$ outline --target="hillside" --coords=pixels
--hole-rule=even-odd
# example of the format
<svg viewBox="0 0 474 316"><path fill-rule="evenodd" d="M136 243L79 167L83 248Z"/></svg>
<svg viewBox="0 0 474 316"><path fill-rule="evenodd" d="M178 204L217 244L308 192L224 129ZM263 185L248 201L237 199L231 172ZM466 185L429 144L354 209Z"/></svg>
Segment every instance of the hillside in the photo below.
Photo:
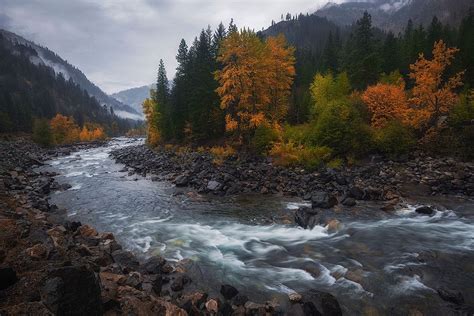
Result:
<svg viewBox="0 0 474 316"><path fill-rule="evenodd" d="M275 36L281 33L284 34L288 42L299 50L306 50L317 54L321 52L325 45L330 32L335 33L339 30L338 26L334 23L325 18L314 15L299 15L297 19L286 21L282 21L271 26L260 34L266 37L269 36Z"/></svg>
<svg viewBox="0 0 474 316"><path fill-rule="evenodd" d="M71 79L75 83L88 92L88 94L96 98L99 103L113 109L115 113L120 117L139 120L142 119L140 112L138 112L128 105L121 102L109 96L93 83L77 68L72 65L52 51L33 42L29 41L18 35L8 31L0 29L0 33L5 39L15 44L21 44L29 47L36 52L30 59L31 62L36 65L43 65L51 67L56 74L60 74L67 80Z"/></svg>
<svg viewBox="0 0 474 316"><path fill-rule="evenodd" d="M124 133L137 122L119 118L108 108L102 105L92 96L69 77L65 77L62 72L43 63L37 50L28 45L12 41L6 38L0 32L0 132L30 132L34 118L51 118L58 113L74 117L75 121L80 125L89 122L101 124L111 136Z"/></svg>
<svg viewBox="0 0 474 316"><path fill-rule="evenodd" d="M341 4L329 3L327 5L315 12L315 15L326 18L343 26L352 24L361 17L364 11L366 11L371 14L374 26L386 30L390 30L396 33L402 31L410 19L416 24L428 25L431 21L433 16L437 16L443 24L449 24L453 26L457 26L461 20L467 13L470 6L474 6L474 0L458 0L454 1L450 0L374 0L372 1L349 1Z"/></svg>
<svg viewBox="0 0 474 316"><path fill-rule="evenodd" d="M146 86L138 87L125 90L113 94L110 96L121 102L129 105L135 110L140 113L142 113L142 104L144 100L150 96L150 90L152 87L152 85L148 85Z"/></svg>

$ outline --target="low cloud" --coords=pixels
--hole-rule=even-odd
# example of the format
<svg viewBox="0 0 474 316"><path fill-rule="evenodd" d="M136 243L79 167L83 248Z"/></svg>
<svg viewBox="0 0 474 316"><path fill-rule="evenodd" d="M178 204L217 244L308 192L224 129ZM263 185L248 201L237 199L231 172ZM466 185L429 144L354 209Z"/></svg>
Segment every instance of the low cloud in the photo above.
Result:
<svg viewBox="0 0 474 316"><path fill-rule="evenodd" d="M163 57L170 78L174 74L176 65L175 56L181 37L190 43L200 30L208 25L214 28L222 21L226 26L232 17L240 28L244 26L259 30L270 25L272 20L278 21L281 14L289 12L293 14L312 12L328 1L324 0L242 0L236 1L198 0L47 0L0 0L0 26L23 36L51 49L80 69L95 83L109 93L154 82L158 60Z"/></svg>

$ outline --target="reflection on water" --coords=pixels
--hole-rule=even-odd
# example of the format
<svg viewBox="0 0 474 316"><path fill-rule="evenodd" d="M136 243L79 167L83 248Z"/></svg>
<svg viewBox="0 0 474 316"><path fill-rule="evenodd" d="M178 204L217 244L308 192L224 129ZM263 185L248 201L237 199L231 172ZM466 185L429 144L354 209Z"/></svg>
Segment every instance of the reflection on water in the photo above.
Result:
<svg viewBox="0 0 474 316"><path fill-rule="evenodd" d="M200 275L192 275L194 279L202 278L210 291L224 282L232 284L253 297L267 299L313 288L331 292L338 298L345 311L363 310L370 306L385 310L406 305L407 311L414 301L426 311L439 311L437 305L444 304L436 293L436 287L443 285L462 291L467 302L473 301L474 223L472 213L474 203L464 201L455 209L441 209L432 217L415 215L414 206L380 217L348 215L343 219L343 228L332 234L325 227L317 226L312 230L304 230L293 225L269 224L271 218L291 217L291 212L304 202L280 197L245 196L229 198L205 197L198 198L193 195L179 194L171 184L164 182L155 182L123 171L123 165L114 164L107 153L116 148L142 143L138 140L115 139L108 147L85 150L52 161L50 168L59 172L58 181L72 184L71 190L51 194L52 202L68 209L70 218L92 224L100 230L113 232L124 246L140 256L161 255L171 260L190 258L198 263Z"/></svg>

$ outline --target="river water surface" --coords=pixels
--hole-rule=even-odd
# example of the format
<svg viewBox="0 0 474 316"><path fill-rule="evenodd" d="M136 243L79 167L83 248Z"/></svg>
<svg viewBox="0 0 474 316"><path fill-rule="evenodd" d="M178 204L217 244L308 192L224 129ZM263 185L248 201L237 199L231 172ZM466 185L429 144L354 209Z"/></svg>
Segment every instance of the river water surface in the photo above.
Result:
<svg viewBox="0 0 474 316"><path fill-rule="evenodd" d="M474 299L474 201L442 198L425 202L437 207L435 216L422 216L415 213L416 202L391 214L386 214L367 204L365 212L342 217L342 227L336 232L331 232L325 227L317 226L311 230L305 230L279 220L276 225L273 220L292 216L292 210L305 202L289 198L272 196L210 197L181 193L169 182L154 182L147 178L128 174L122 165L116 163L108 156L111 150L126 146L141 144L144 140L113 139L106 147L84 150L50 161L48 169L58 172L57 182L72 184L72 189L51 194L51 202L67 209L70 219L90 224L99 230L113 232L124 247L141 257L160 255L170 260L193 259L197 267L191 276L193 283L212 293L223 283L232 284L255 301L285 298L288 293L316 289L329 292L336 296L345 314L382 314L403 315L419 311L432 315L445 315L472 308ZM457 306L442 300L436 291L440 286L463 293L465 306Z"/></svg>

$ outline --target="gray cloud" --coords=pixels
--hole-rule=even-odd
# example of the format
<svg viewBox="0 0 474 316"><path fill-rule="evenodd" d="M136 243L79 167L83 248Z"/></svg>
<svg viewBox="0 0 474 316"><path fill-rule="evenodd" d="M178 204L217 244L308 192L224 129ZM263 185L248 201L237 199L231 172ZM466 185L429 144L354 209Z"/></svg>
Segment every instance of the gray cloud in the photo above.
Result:
<svg viewBox="0 0 474 316"><path fill-rule="evenodd" d="M187 42L191 42L201 29L211 25L214 29L221 20L226 24L233 17L239 27L247 26L258 30L269 25L272 19L278 20L282 13L290 12L294 14L314 11L319 6L325 4L326 0L163 0L0 0L0 27L8 29L51 49L80 69L94 82L109 93L128 88L148 84L154 81L158 60L163 57L170 77L174 74L176 65L175 56L180 39L184 38Z"/></svg>

